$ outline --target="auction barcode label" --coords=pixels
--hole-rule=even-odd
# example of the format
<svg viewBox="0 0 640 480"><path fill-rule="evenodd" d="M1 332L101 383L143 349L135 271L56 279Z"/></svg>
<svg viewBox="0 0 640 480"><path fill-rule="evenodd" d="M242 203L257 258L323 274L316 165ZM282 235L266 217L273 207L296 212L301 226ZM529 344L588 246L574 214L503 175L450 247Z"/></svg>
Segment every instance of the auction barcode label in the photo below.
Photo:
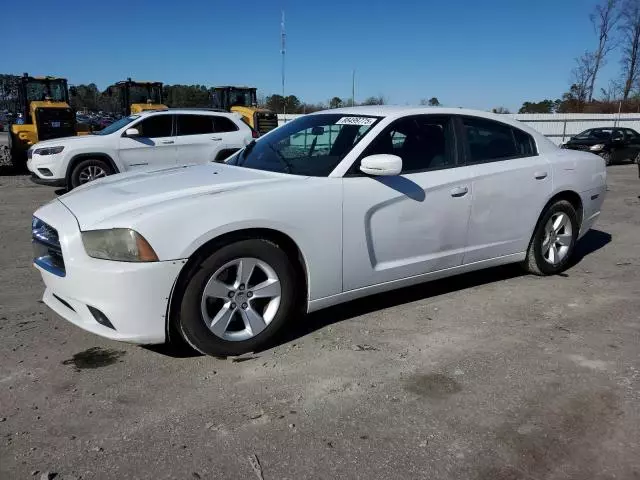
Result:
<svg viewBox="0 0 640 480"><path fill-rule="evenodd" d="M346 116L337 121L335 125L352 125L369 126L376 122L376 118L366 117Z"/></svg>

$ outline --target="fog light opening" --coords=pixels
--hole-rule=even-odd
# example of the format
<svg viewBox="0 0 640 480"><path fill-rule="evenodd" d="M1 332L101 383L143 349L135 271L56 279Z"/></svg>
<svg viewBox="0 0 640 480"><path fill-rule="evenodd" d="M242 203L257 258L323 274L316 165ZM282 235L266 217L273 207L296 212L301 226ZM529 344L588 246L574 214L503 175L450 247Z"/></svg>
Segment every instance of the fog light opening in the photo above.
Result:
<svg viewBox="0 0 640 480"><path fill-rule="evenodd" d="M87 306L89 310L97 322L102 325L112 329L115 330L115 328L103 312L91 306Z"/></svg>
<svg viewBox="0 0 640 480"><path fill-rule="evenodd" d="M40 173L44 176L51 177L49 176L53 176L53 173L47 168L38 168L39 173Z"/></svg>

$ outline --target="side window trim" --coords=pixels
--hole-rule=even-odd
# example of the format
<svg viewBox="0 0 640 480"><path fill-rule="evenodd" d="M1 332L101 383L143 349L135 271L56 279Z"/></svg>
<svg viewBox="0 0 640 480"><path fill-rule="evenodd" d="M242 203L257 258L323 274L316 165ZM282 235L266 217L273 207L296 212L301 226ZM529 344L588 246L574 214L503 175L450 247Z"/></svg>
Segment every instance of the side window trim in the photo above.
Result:
<svg viewBox="0 0 640 480"><path fill-rule="evenodd" d="M417 125L417 120L423 117L434 117L442 119L447 119L449 122L449 131L451 135L452 158L454 164L409 171L411 172L401 172L400 175L410 175L414 174L447 169L456 168L464 165L460 147L460 138L455 125L456 120L455 115L435 113L433 114L417 114L404 116L393 121L388 125L373 139L370 142L363 151L354 161L347 171L344 177L364 177L369 176L359 171L359 166L362 159L367 155L367 151L372 144L382 135L386 134L392 130L397 122L411 120Z"/></svg>
<svg viewBox="0 0 640 480"><path fill-rule="evenodd" d="M456 115L459 120L460 135L463 140L464 163L467 165L477 165L487 163L492 163L516 159L534 157L539 156L536 140L525 131L511 125L487 118L481 117L476 117L468 115ZM517 148L517 142L515 138L515 130L517 130L528 136L535 153L531 155L521 154L505 157L501 157L477 161L472 161L467 134L464 124L465 119L481 121L492 123L509 128L511 132L511 136L514 140L514 144Z"/></svg>

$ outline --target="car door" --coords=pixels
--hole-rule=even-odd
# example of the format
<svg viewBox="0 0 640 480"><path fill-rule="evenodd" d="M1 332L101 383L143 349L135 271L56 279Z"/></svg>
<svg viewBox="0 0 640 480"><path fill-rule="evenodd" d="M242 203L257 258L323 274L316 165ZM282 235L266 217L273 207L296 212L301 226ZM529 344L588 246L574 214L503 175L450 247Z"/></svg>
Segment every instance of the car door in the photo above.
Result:
<svg viewBox="0 0 640 480"><path fill-rule="evenodd" d="M131 137L123 134L119 141L119 156L126 169L139 169L170 165L176 165L176 151L175 138L173 134L173 114L155 114L150 116L146 116L129 128L136 128L139 134Z"/></svg>
<svg viewBox="0 0 640 480"><path fill-rule="evenodd" d="M222 138L215 134L214 127L213 116L195 113L184 114L177 114L177 134L176 139L178 163L183 164L204 163L213 161L220 150L224 147Z"/></svg>
<svg viewBox="0 0 640 480"><path fill-rule="evenodd" d="M631 155L629 140L622 129L617 128L612 130L611 137L611 162L619 162L623 161Z"/></svg>
<svg viewBox="0 0 640 480"><path fill-rule="evenodd" d="M632 129L626 128L622 130L625 132L626 147L625 158L630 161L634 161L640 153L640 135Z"/></svg>
<svg viewBox="0 0 640 480"><path fill-rule="evenodd" d="M467 249L463 262L467 264L523 252L527 249L531 235L541 212L552 192L552 172L547 157L538 154L533 137L520 129L492 120L475 117L460 117L458 121L464 141L466 161L473 169L472 185L473 195Z"/></svg>
<svg viewBox="0 0 640 480"><path fill-rule="evenodd" d="M251 128L243 124L241 129L236 123L226 116L218 115L213 115L215 137L220 138L218 141L221 145L220 153L216 157L216 161L222 153L227 156L232 152L240 149L247 145L252 139Z"/></svg>
<svg viewBox="0 0 640 480"><path fill-rule="evenodd" d="M343 180L343 290L350 290L458 266L462 263L466 243L467 229L471 206L472 190L471 168L458 163L458 147L451 117L443 115L416 115L396 120L385 129L371 142ZM399 176L379 177L368 176L359 172L360 159L373 154L391 154L401 156L404 169Z"/></svg>

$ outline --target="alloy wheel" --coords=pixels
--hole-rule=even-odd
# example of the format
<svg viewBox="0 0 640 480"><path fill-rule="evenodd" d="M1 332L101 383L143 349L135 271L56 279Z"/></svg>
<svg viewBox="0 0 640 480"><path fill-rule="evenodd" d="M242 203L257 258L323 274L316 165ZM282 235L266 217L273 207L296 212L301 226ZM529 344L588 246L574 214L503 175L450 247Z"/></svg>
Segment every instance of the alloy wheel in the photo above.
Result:
<svg viewBox="0 0 640 480"><path fill-rule="evenodd" d="M203 320L211 332L218 337L230 341L241 341L250 339L261 333L275 317L281 301L281 283L274 269L264 261L255 258L243 257L228 262L218 269L209 279L204 288L201 299L201 312Z"/></svg>
<svg viewBox="0 0 640 480"><path fill-rule="evenodd" d="M80 184L84 184L94 180L98 178L106 177L107 174L105 170L99 166L93 165L88 165L80 171L78 178Z"/></svg>
<svg viewBox="0 0 640 480"><path fill-rule="evenodd" d="M545 236L542 243L542 253L545 260L552 265L557 265L563 261L568 254L573 240L573 234L571 221L568 215L563 212L557 212L549 219L545 227Z"/></svg>

